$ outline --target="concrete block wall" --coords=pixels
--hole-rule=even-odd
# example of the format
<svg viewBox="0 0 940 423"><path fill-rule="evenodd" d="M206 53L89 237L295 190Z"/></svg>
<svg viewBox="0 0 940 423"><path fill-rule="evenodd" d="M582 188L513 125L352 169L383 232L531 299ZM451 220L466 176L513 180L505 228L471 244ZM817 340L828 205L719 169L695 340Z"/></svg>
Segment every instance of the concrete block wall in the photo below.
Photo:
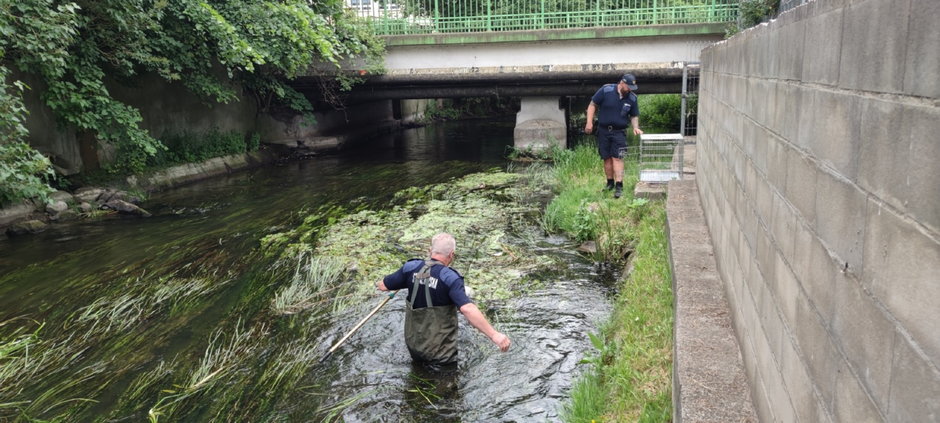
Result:
<svg viewBox="0 0 940 423"><path fill-rule="evenodd" d="M903 422L940 421L940 27L934 22L940 11L937 0L818 0L784 13L777 19L744 32L703 51L697 163L699 189L750 384L752 398L761 421L882 421Z"/></svg>

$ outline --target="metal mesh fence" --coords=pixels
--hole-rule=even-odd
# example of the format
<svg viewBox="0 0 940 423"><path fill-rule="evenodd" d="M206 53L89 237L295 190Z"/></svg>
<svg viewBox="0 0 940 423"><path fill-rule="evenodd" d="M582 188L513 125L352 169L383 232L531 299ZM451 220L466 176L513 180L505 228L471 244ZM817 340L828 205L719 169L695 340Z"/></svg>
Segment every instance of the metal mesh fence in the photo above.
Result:
<svg viewBox="0 0 940 423"><path fill-rule="evenodd" d="M735 22L738 15L738 0L539 0L533 1L511 0L380 0L346 0L346 7L354 14L372 20L375 30L382 35L419 34L551 29L718 22Z"/></svg>
<svg viewBox="0 0 940 423"><path fill-rule="evenodd" d="M639 155L639 162L640 182L661 183L681 179L683 168L684 143L682 134L642 134Z"/></svg>
<svg viewBox="0 0 940 423"><path fill-rule="evenodd" d="M685 65L683 73L683 84L681 104L681 116L680 129L683 136L692 137L697 135L697 113L699 86L700 64L696 63L689 63Z"/></svg>

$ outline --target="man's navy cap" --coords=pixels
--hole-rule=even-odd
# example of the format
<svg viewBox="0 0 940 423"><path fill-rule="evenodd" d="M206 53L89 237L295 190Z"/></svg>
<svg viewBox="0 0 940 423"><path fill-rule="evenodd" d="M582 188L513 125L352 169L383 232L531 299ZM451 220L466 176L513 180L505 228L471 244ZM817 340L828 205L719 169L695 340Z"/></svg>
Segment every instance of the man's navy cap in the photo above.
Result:
<svg viewBox="0 0 940 423"><path fill-rule="evenodd" d="M635 75L627 73L629 74L624 74L622 77L622 81L628 85L628 87L632 90L637 90L637 87Z"/></svg>

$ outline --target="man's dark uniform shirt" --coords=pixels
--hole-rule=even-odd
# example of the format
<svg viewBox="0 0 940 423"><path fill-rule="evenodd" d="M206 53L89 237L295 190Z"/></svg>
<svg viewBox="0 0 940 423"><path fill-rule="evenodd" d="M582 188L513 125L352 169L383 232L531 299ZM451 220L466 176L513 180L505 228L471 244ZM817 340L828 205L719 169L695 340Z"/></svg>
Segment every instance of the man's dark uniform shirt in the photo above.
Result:
<svg viewBox="0 0 940 423"><path fill-rule="evenodd" d="M596 106L598 122L596 133L599 153L603 159L614 158L622 158L623 151L626 147L626 137L624 131L630 124L630 118L639 114L636 95L631 91L621 98L617 88L617 84L608 84L601 87L592 97L592 101Z"/></svg>
<svg viewBox="0 0 940 423"><path fill-rule="evenodd" d="M597 105L598 121L598 127L606 129L609 127L619 130L623 130L630 125L630 118L638 116L639 112L636 95L631 91L621 99L617 89L617 84L606 84L599 89L593 96L591 101Z"/></svg>
<svg viewBox="0 0 940 423"><path fill-rule="evenodd" d="M408 261L397 271L387 276L383 280L386 287L390 290L408 289L408 303L406 307L405 336L407 346L413 358L422 361L438 364L455 363L457 355L457 309L471 302L465 293L463 277L456 271L434 260L413 259Z"/></svg>

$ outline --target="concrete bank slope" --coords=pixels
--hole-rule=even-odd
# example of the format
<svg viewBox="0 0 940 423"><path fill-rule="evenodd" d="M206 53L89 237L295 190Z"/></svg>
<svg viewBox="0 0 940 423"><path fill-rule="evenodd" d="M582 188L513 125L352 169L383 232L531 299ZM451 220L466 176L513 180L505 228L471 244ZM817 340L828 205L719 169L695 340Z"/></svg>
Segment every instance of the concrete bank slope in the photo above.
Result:
<svg viewBox="0 0 940 423"><path fill-rule="evenodd" d="M718 273L710 236L707 227L695 180L673 181L668 184L667 213L667 225L673 282L675 319L674 332L673 398L674 422L757 422L757 417L750 395L742 358L730 317L731 313Z"/></svg>

